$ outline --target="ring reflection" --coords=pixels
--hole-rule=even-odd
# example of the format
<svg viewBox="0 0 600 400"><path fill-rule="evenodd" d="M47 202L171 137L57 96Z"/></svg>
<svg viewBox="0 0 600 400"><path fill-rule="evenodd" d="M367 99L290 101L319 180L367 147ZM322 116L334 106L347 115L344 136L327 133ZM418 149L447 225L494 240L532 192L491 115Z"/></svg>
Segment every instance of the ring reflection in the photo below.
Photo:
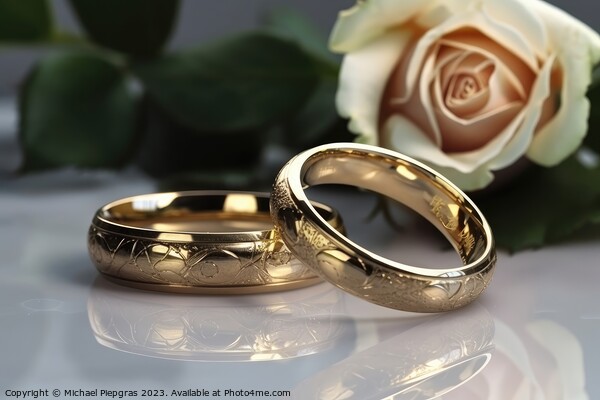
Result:
<svg viewBox="0 0 600 400"><path fill-rule="evenodd" d="M481 372L491 359L494 346L494 320L482 306L474 305L455 312L437 317L414 327L363 351L355 354L302 382L292 392L296 399L326 399L330 400L347 399L401 399L422 400L436 398L455 389Z"/></svg>
<svg viewBox="0 0 600 400"><path fill-rule="evenodd" d="M339 317L341 305L339 298L341 294L327 285L318 285L312 288L269 294L237 296L193 296L158 293L122 288L99 277L94 284L88 300L88 314L91 327L98 342L106 347L135 354L164 358L203 361L257 361L286 359L314 354L327 350L336 344L347 342L346 337L354 338L354 326L349 318Z"/></svg>

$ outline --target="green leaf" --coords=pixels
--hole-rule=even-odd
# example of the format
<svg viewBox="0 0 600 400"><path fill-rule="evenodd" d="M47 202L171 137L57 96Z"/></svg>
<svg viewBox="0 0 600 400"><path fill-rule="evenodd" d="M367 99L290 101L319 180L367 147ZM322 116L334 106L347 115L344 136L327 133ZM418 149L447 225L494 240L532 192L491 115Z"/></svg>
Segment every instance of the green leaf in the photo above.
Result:
<svg viewBox="0 0 600 400"><path fill-rule="evenodd" d="M584 140L584 144L597 152L600 152L600 84L598 84L598 80L595 80L588 90L587 95L590 101L590 114L588 120L588 131ZM600 69L596 69L593 76L600 75Z"/></svg>
<svg viewBox="0 0 600 400"><path fill-rule="evenodd" d="M80 20L84 29L92 40L102 46L127 54L140 57L152 56L160 51L167 41L173 29L179 8L179 0L69 0L72 6Z"/></svg>
<svg viewBox="0 0 600 400"><path fill-rule="evenodd" d="M342 141L353 141L353 135L348 132L335 107L335 100L340 61L338 56L329 51L326 38L311 21L292 9L280 7L268 14L266 24L268 30L280 36L289 38L299 44L313 58L318 66L320 74L320 81L310 99L302 110L291 118L284 126L282 141L289 147L298 151L327 142Z"/></svg>
<svg viewBox="0 0 600 400"><path fill-rule="evenodd" d="M592 87L592 88L599 85L600 83L600 64L598 64L594 66L592 70L592 77L590 87Z"/></svg>
<svg viewBox="0 0 600 400"><path fill-rule="evenodd" d="M528 248L541 246L570 238L579 233L590 224L600 223L600 167L590 168L580 163L576 155L556 167L552 168L531 167L525 175L510 186L501 188L496 192L484 194L482 198L476 200L489 221L498 245L511 251L516 251Z"/></svg>
<svg viewBox="0 0 600 400"><path fill-rule="evenodd" d="M298 151L321 144L329 142L352 141L355 136L346 130L347 122L341 119L337 112L335 104L335 98L337 87L337 81L323 78L304 108L286 123L283 129L283 136L282 140L284 144Z"/></svg>
<svg viewBox="0 0 600 400"><path fill-rule="evenodd" d="M318 73L311 58L294 43L263 33L252 33L228 39L204 48L186 52L137 65L134 70L144 84L150 97L179 122L187 126L201 130L236 131L272 125L302 108L318 82Z"/></svg>
<svg viewBox="0 0 600 400"><path fill-rule="evenodd" d="M199 131L180 124L150 100L146 98L143 104L146 125L144 135L144 140L139 146L136 160L138 165L148 174L157 178L165 178L186 175L214 177L218 171L229 170L249 171L261 163L264 144L264 134L263 130L228 132L225 136L221 132Z"/></svg>
<svg viewBox="0 0 600 400"><path fill-rule="evenodd" d="M274 10L267 15L266 27L273 32L292 39L298 43L308 52L315 57L323 61L328 62L336 71L339 64L339 58L328 49L326 36L323 35L314 24L302 15L295 11L288 8L281 7Z"/></svg>
<svg viewBox="0 0 600 400"><path fill-rule="evenodd" d="M115 167L123 164L132 145L137 121L137 96L128 84L127 78L118 67L106 60L90 54L76 53L48 56L33 70L21 92L20 105L20 136L24 159L23 171L71 165L82 167Z"/></svg>
<svg viewBox="0 0 600 400"><path fill-rule="evenodd" d="M46 0L0 0L0 41L20 42L25 41L36 41L49 38L52 24L52 18L49 5Z"/></svg>
<svg viewBox="0 0 600 400"><path fill-rule="evenodd" d="M164 192L196 190L249 190L254 191L262 189L269 190L268 186L263 188L260 179L260 171L256 168L248 168L243 170L214 169L203 172L191 172L173 175L168 178L160 179L158 190Z"/></svg>
<svg viewBox="0 0 600 400"><path fill-rule="evenodd" d="M322 134L332 127L338 118L337 112L335 108L335 100L336 82L328 80L322 80L305 106L290 122L286 130L288 143L292 143L302 145L307 145L319 139Z"/></svg>

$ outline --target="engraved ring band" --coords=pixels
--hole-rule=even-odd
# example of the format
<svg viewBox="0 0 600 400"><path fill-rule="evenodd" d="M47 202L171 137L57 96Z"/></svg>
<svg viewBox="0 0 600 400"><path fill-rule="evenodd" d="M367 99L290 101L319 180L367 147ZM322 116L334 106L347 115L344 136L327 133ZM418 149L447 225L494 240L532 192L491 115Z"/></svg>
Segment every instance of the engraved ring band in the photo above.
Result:
<svg viewBox="0 0 600 400"><path fill-rule="evenodd" d="M322 281L311 270L293 256L279 238L269 214L269 193L203 191L160 193L130 197L109 204L99 209L93 219L88 236L88 251L100 274L118 283L145 289L189 293L234 294L268 292L304 287ZM313 207L323 219L338 229L343 230L341 219L336 211L322 204L314 203Z"/></svg>
<svg viewBox="0 0 600 400"><path fill-rule="evenodd" d="M374 146L350 143L338 143L320 146L306 151L293 158L283 167L275 181L270 201L271 215L281 234L282 239L294 255L309 266L323 278L340 288L367 301L394 309L417 312L440 312L459 308L471 302L483 292L492 277L496 259L494 243L490 227L481 213L469 198L450 182L428 167L401 154ZM305 194L305 188L322 184L340 184L356 186L387 196L407 206L428 220L448 239L460 256L463 265L453 268L428 268L406 265L377 255L353 242L328 223L317 211Z"/></svg>

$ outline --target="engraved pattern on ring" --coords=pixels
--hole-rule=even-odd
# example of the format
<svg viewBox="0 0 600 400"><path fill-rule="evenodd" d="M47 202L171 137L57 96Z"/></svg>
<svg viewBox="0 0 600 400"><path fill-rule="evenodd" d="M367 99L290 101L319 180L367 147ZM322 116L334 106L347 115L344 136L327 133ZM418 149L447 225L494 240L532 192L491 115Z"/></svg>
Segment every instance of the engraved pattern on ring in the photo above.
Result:
<svg viewBox="0 0 600 400"><path fill-rule="evenodd" d="M281 240L277 237L251 242L215 244L192 243L183 243L127 237L91 225L88 236L88 248L93 261L101 273L121 279L150 283L167 284L176 284L188 286L248 286L280 283L314 278L315 274L297 259L293 258Z"/></svg>

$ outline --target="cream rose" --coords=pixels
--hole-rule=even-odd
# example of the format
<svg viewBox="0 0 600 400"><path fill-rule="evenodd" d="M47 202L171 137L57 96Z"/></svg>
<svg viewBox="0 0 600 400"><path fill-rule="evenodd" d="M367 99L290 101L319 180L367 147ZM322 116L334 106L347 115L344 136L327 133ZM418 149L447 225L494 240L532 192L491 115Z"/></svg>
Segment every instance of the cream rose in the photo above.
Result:
<svg viewBox="0 0 600 400"><path fill-rule="evenodd" d="M579 147L586 133L589 102L585 96L593 65L600 60L600 36L587 26L560 10L540 0L365 0L348 10L341 12L329 42L334 51L346 53L341 69L337 99L339 114L350 119L350 129L361 136L357 140L397 150L431 165L466 190L481 189L495 178L492 172L508 167L524 156L536 163L546 166L555 166Z"/></svg>

